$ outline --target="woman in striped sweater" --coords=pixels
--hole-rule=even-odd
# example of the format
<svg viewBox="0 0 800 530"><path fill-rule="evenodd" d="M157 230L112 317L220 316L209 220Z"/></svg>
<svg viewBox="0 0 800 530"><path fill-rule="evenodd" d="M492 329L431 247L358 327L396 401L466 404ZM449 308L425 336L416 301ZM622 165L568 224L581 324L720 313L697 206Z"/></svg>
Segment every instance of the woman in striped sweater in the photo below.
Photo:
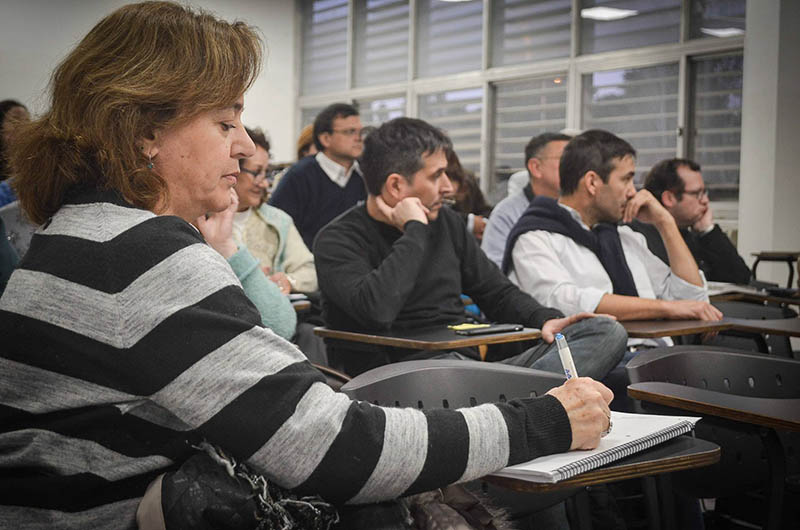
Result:
<svg viewBox="0 0 800 530"><path fill-rule="evenodd" d="M232 241L215 252L192 224L200 215L228 208L240 161L255 150L241 123L243 95L259 72L261 46L254 30L241 22L228 23L171 2L149 2L124 6L101 20L66 58L53 75L51 109L20 131L9 157L21 205L34 222L42 224L0 300L0 527L132 528L140 499L151 480L185 462L201 439L213 443L285 488L317 494L332 502L369 503L471 479L543 454L596 445L607 424L609 390L588 379L573 380L544 397L456 410L385 409L335 394L295 347L265 328L224 256L236 250Z"/></svg>

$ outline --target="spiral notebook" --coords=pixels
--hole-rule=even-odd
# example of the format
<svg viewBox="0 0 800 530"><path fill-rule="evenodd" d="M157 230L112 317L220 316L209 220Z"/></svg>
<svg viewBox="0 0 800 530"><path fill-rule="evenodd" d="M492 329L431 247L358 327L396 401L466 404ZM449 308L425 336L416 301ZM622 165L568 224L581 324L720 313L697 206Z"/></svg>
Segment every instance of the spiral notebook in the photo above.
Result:
<svg viewBox="0 0 800 530"><path fill-rule="evenodd" d="M650 415L625 413L612 411L613 429L606 437L602 438L598 447L594 450L580 451L573 451L545 456L520 464L504 468L492 475L521 479L534 482L555 483L615 461L654 446L692 430L700 417Z"/></svg>

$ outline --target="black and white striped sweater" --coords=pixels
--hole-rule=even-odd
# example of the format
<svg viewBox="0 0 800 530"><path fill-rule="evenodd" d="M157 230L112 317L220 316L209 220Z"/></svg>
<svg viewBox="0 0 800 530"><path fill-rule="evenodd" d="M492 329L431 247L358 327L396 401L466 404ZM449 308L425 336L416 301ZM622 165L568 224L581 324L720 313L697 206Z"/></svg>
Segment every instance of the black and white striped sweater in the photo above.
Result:
<svg viewBox="0 0 800 530"><path fill-rule="evenodd" d="M203 241L197 231L183 220L131 207L115 193L88 192L71 199L33 239L29 250L10 280L0 302L0 527L134 527L135 509L149 482L163 471L175 468L193 452L191 445L203 438L219 445L285 487L316 493L334 502L364 503L392 498L482 476L501 467L570 447L570 428L565 411L553 396L456 410L387 409L355 401L332 391L296 347L264 328L226 261Z"/></svg>

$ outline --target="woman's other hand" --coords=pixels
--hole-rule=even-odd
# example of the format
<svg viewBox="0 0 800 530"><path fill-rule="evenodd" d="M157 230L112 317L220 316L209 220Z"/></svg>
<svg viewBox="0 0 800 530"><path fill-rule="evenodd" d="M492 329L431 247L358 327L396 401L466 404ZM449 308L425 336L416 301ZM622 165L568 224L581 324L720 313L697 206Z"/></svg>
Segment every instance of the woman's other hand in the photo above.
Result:
<svg viewBox="0 0 800 530"><path fill-rule="evenodd" d="M228 259L237 252L237 246L232 237L233 229L233 219L238 207L238 197L235 191L230 189L231 203L225 210L208 214L197 219L195 225L204 237L207 243L225 258Z"/></svg>

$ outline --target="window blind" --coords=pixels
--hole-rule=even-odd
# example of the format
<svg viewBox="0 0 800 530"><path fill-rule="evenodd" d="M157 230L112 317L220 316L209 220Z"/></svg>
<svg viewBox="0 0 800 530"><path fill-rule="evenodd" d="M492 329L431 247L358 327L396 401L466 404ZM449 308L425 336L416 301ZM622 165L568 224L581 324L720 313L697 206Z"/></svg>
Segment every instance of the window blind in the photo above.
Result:
<svg viewBox="0 0 800 530"><path fill-rule="evenodd" d="M356 0L354 14L354 81L356 86L364 86L407 81L408 64L409 0Z"/></svg>
<svg viewBox="0 0 800 530"><path fill-rule="evenodd" d="M524 149L532 137L545 132L558 132L566 126L567 83L565 75L561 75L495 84L494 113L494 149L493 153L494 173L489 189L489 201L495 203L505 197L507 188L507 179L514 172L525 169Z"/></svg>
<svg viewBox="0 0 800 530"><path fill-rule="evenodd" d="M637 150L636 171L636 183L641 184L645 173L659 160L675 157L677 144L678 93L678 63L648 67L603 71L585 75L583 81L583 129L605 129L625 139Z"/></svg>

